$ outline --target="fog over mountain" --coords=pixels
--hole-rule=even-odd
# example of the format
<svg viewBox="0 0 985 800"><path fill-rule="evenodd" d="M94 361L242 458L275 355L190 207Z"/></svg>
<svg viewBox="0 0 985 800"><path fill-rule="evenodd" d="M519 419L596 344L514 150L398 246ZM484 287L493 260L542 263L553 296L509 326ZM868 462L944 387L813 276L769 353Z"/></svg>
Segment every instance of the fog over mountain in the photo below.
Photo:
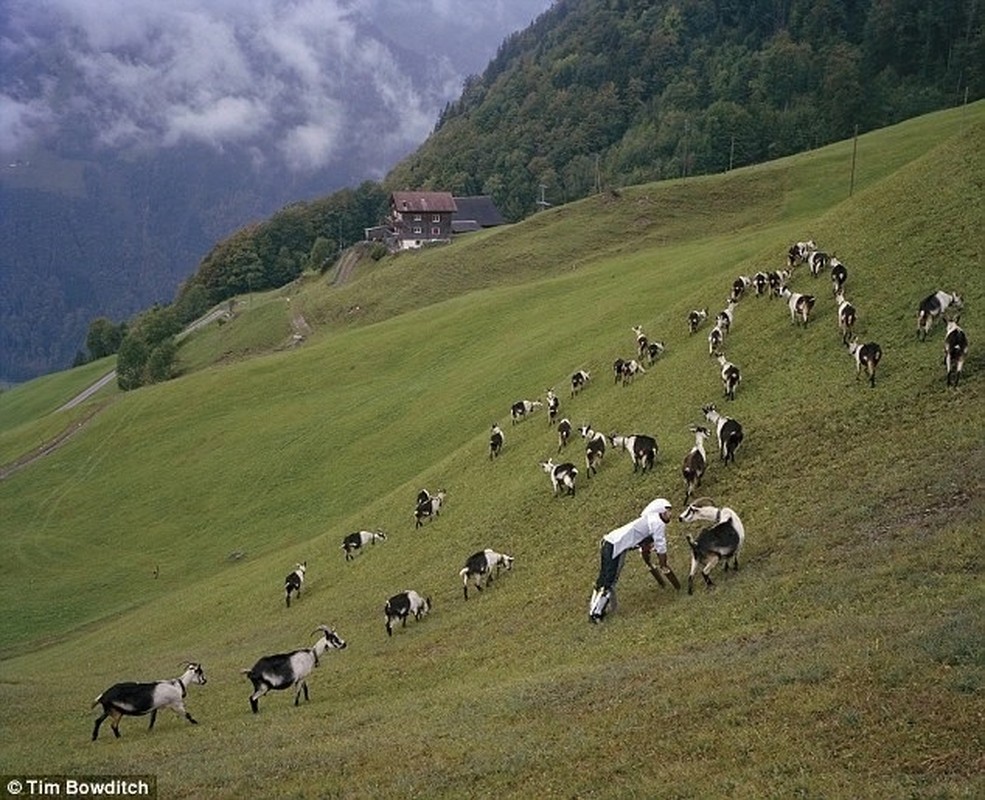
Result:
<svg viewBox="0 0 985 800"><path fill-rule="evenodd" d="M378 178L428 136L444 103L458 96L465 76L482 71L502 40L550 6L550 0L493 0L477 4L436 0L65 0L5 0L0 7L0 349L0 380L21 380L67 365L82 346L88 321L101 314L118 320L156 301L167 301L211 244L234 229L285 204Z"/></svg>

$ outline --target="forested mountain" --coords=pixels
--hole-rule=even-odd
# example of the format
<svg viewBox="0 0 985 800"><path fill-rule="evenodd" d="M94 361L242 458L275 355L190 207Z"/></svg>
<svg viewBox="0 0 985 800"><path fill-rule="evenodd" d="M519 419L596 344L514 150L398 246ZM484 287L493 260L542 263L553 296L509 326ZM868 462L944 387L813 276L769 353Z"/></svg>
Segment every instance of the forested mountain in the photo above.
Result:
<svg viewBox="0 0 985 800"><path fill-rule="evenodd" d="M508 38L482 76L471 76L460 99L446 106L429 141L390 172L388 186L438 188L461 194L490 193L507 216L515 220L533 211L542 190L547 201L558 203L581 197L596 189L728 169L793 153L882 126L934 109L981 97L985 91L985 4L973 0L950 0L928 3L917 0L560 0L527 29Z"/></svg>

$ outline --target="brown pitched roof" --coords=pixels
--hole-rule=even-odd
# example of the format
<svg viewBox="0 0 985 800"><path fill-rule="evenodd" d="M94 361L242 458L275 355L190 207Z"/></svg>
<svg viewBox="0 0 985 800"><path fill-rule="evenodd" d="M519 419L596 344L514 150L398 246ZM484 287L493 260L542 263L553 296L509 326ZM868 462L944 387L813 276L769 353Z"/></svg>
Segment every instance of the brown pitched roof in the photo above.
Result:
<svg viewBox="0 0 985 800"><path fill-rule="evenodd" d="M422 212L427 213L436 212L455 212L457 207L455 201L450 192L400 191L391 193L391 202L395 210L402 213L407 212Z"/></svg>

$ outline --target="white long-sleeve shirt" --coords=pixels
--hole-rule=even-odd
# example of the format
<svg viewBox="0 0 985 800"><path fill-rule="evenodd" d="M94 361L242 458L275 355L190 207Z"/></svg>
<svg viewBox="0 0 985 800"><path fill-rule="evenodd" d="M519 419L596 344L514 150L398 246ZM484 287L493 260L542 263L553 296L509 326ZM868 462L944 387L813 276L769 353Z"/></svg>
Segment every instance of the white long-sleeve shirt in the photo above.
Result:
<svg viewBox="0 0 985 800"><path fill-rule="evenodd" d="M659 515L670 506L662 498L653 501L646 507L638 518L606 534L603 539L613 545L613 557L617 557L625 551L639 547L646 539L653 537L653 548L658 553L666 553L666 540L665 535L666 525Z"/></svg>

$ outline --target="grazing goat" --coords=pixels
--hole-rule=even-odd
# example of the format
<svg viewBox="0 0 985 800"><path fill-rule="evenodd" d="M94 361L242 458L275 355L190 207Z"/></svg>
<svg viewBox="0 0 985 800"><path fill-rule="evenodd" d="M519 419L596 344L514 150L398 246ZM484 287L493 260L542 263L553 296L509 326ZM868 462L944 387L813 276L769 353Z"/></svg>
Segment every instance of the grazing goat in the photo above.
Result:
<svg viewBox="0 0 985 800"><path fill-rule="evenodd" d="M415 510L415 528L421 527L425 519L429 519L440 516L440 511L446 496L446 491L442 489L423 503L418 504Z"/></svg>
<svg viewBox="0 0 985 800"><path fill-rule="evenodd" d="M621 358L617 358L613 363L612 367L616 384L623 380L623 367L626 362Z"/></svg>
<svg viewBox="0 0 985 800"><path fill-rule="evenodd" d="M723 329L716 324L710 331L708 336L709 350L709 356L713 356L718 354L724 341L725 333Z"/></svg>
<svg viewBox="0 0 985 800"><path fill-rule="evenodd" d="M552 387L546 390L545 398L548 410L548 423L551 427L556 421L559 408L559 400Z"/></svg>
<svg viewBox="0 0 985 800"><path fill-rule="evenodd" d="M504 441L504 434L497 424L493 423L491 430L491 433L489 443L490 454L489 456L491 460L499 455L503 447Z"/></svg>
<svg viewBox="0 0 985 800"><path fill-rule="evenodd" d="M679 517L679 521L684 523L702 520L714 522L713 526L702 531L696 541L688 533L686 537L692 553L690 571L688 581L688 593L693 595L693 583L694 577L700 566L702 576L707 587L711 588L714 584L709 574L719 560L724 560L724 569L728 571L730 558L733 569L738 570L738 556L744 541L744 527L739 517L731 508L725 507L719 508L696 501L685 509Z"/></svg>
<svg viewBox="0 0 985 800"><path fill-rule="evenodd" d="M796 325L801 323L805 328L808 324L810 315L816 301L815 296L793 292L785 287L781 291L781 295L787 299L792 322Z"/></svg>
<svg viewBox="0 0 985 800"><path fill-rule="evenodd" d="M741 424L735 420L719 413L712 403L701 408L706 418L711 424L716 425L716 433L722 461L727 464L735 461L735 453L744 436Z"/></svg>
<svg viewBox="0 0 985 800"><path fill-rule="evenodd" d="M658 451L658 445L655 437L639 434L635 434L626 436L614 433L610 437L613 447L626 450L632 458L634 474L639 470L643 473L653 468Z"/></svg>
<svg viewBox="0 0 985 800"><path fill-rule="evenodd" d="M640 360L643 360L646 354L648 345L648 338L643 331L642 326L637 325L632 327L633 334L636 334L636 338L637 352Z"/></svg>
<svg viewBox="0 0 985 800"><path fill-rule="evenodd" d="M718 359L721 369L721 378L723 383L725 396L731 400L735 400L735 392L741 380L741 376L739 367L727 360L724 354L719 354Z"/></svg>
<svg viewBox="0 0 985 800"><path fill-rule="evenodd" d="M528 400L520 400L513 403L511 407L511 412L512 424L516 424L541 407L543 403L537 400L532 401Z"/></svg>
<svg viewBox="0 0 985 800"><path fill-rule="evenodd" d="M150 713L149 731L154 727L158 710L162 708L170 708L193 724L198 723L185 708L184 703L188 687L192 684L205 685L207 681L202 666L190 661L185 667L183 674L176 679L142 683L128 682L115 684L96 697L91 706L102 705L103 713L95 722L92 734L93 742L97 739L101 724L108 717L112 718L111 727L116 738L120 737L119 725L123 716L141 716Z"/></svg>
<svg viewBox="0 0 985 800"><path fill-rule="evenodd" d="M465 565L459 574L463 581L463 589L464 599L468 600L468 582L471 577L477 591L482 591L481 576L486 575L486 587L493 581L493 570L497 576L504 566L508 572L513 569L514 557L488 549L472 554L467 560Z"/></svg>
<svg viewBox="0 0 985 800"><path fill-rule="evenodd" d="M590 424L578 428L580 434L586 441L586 465L587 477L591 477L593 473L597 474L598 466L601 462L605 454L607 443L605 435L599 432L594 431Z"/></svg>
<svg viewBox="0 0 985 800"><path fill-rule="evenodd" d="M591 377L590 373L585 370L579 370L571 375L571 396L578 394L583 389L590 379Z"/></svg>
<svg viewBox="0 0 985 800"><path fill-rule="evenodd" d="M708 313L707 308L691 310L687 318L689 334L694 334L703 322L707 319Z"/></svg>
<svg viewBox="0 0 985 800"><path fill-rule="evenodd" d="M558 424L557 430L558 438L558 447L557 452L560 453L567 445L571 435L572 430L572 426L568 418L563 418Z"/></svg>
<svg viewBox="0 0 985 800"><path fill-rule="evenodd" d="M685 457L682 466L682 473L686 486L684 502L687 503L690 497L700 484L707 465L707 459L704 444L705 439L709 437L710 433L706 428L699 426L691 426L690 430L695 434L695 444Z"/></svg>
<svg viewBox="0 0 985 800"><path fill-rule="evenodd" d="M944 340L944 361L946 368L946 376L947 386L957 386L962 372L968 349L968 341L965 333L959 326L959 318L947 322L946 334Z"/></svg>
<svg viewBox="0 0 985 800"><path fill-rule="evenodd" d="M806 260L812 275L815 279L825 269L829 266L830 260L828 255L822 251L816 250L809 253Z"/></svg>
<svg viewBox="0 0 985 800"><path fill-rule="evenodd" d="M736 304L735 300L730 299L726 308L719 312L716 321L716 325L723 330L724 334L729 334L732 326Z"/></svg>
<svg viewBox="0 0 985 800"><path fill-rule="evenodd" d="M291 594L294 593L296 597L299 597L304 580L306 568L306 562L296 564L296 569L286 576L285 581L285 594L286 604L289 609L291 602Z"/></svg>
<svg viewBox="0 0 985 800"><path fill-rule="evenodd" d="M857 321L857 313L853 304L844 298L843 290L839 290L835 297L837 308L839 330L842 332L843 344L847 344L849 340L853 337L853 328Z"/></svg>
<svg viewBox="0 0 985 800"><path fill-rule="evenodd" d="M862 368L866 370L871 387L875 386L876 369L882 357L882 353L880 345L874 342L860 344L854 336L847 346L850 354L856 362L856 381L860 378Z"/></svg>
<svg viewBox="0 0 985 800"><path fill-rule="evenodd" d="M362 530L348 534L343 538L341 548L345 553L345 560L348 561L355 559L355 552L370 544L374 545L378 541L382 542L386 541L386 535L382 530L374 531ZM418 508L421 505L420 494L418 497ZM424 502L430 502L430 494ZM422 490L425 494L427 490Z"/></svg>
<svg viewBox="0 0 985 800"><path fill-rule="evenodd" d="M918 310L918 336L924 341L937 318L944 314L947 309L953 306L954 309L960 311L963 306L963 298L959 295L939 290L934 294L928 296L920 304Z"/></svg>
<svg viewBox="0 0 985 800"><path fill-rule="evenodd" d="M752 283L752 279L747 276L739 275L733 282L729 300L735 302L741 299L745 291Z"/></svg>
<svg viewBox="0 0 985 800"><path fill-rule="evenodd" d="M310 700L306 678L319 663L319 659L327 649L346 649L346 642L338 636L334 630L324 625L319 625L311 634L321 631L321 635L312 647L279 654L261 657L250 669L242 669L241 673L247 675L253 686L254 691L249 697L251 709L254 714L259 712L258 700L268 692L287 689L293 687L295 691L294 705L298 707L302 690L306 701Z"/></svg>
<svg viewBox="0 0 985 800"><path fill-rule="evenodd" d="M755 293L757 297L761 296L767 292L769 283L769 278L768 273L761 271L757 271L753 277L753 284L755 289Z"/></svg>
<svg viewBox="0 0 985 800"><path fill-rule="evenodd" d="M414 590L407 590L389 598L386 602L384 609L385 625L388 636L392 636L392 628L395 621L400 620L402 627L406 627L407 619L412 613L417 621L430 612L432 605L431 597L423 597Z"/></svg>
<svg viewBox="0 0 985 800"><path fill-rule="evenodd" d="M848 278L847 269L843 263L839 261L836 257L832 257L830 261L831 269L831 277L833 289L835 296L841 292Z"/></svg>
<svg viewBox="0 0 985 800"><path fill-rule="evenodd" d="M545 462L540 462L541 468L549 475L552 485L554 495L557 496L559 491L563 490L567 494L574 496L576 492L576 487L575 483L578 471L574 464L569 462L556 464L550 458Z"/></svg>
<svg viewBox="0 0 985 800"><path fill-rule="evenodd" d="M622 380L623 386L629 385L637 374L645 374L646 371L640 363L634 359L624 360L622 367Z"/></svg>

